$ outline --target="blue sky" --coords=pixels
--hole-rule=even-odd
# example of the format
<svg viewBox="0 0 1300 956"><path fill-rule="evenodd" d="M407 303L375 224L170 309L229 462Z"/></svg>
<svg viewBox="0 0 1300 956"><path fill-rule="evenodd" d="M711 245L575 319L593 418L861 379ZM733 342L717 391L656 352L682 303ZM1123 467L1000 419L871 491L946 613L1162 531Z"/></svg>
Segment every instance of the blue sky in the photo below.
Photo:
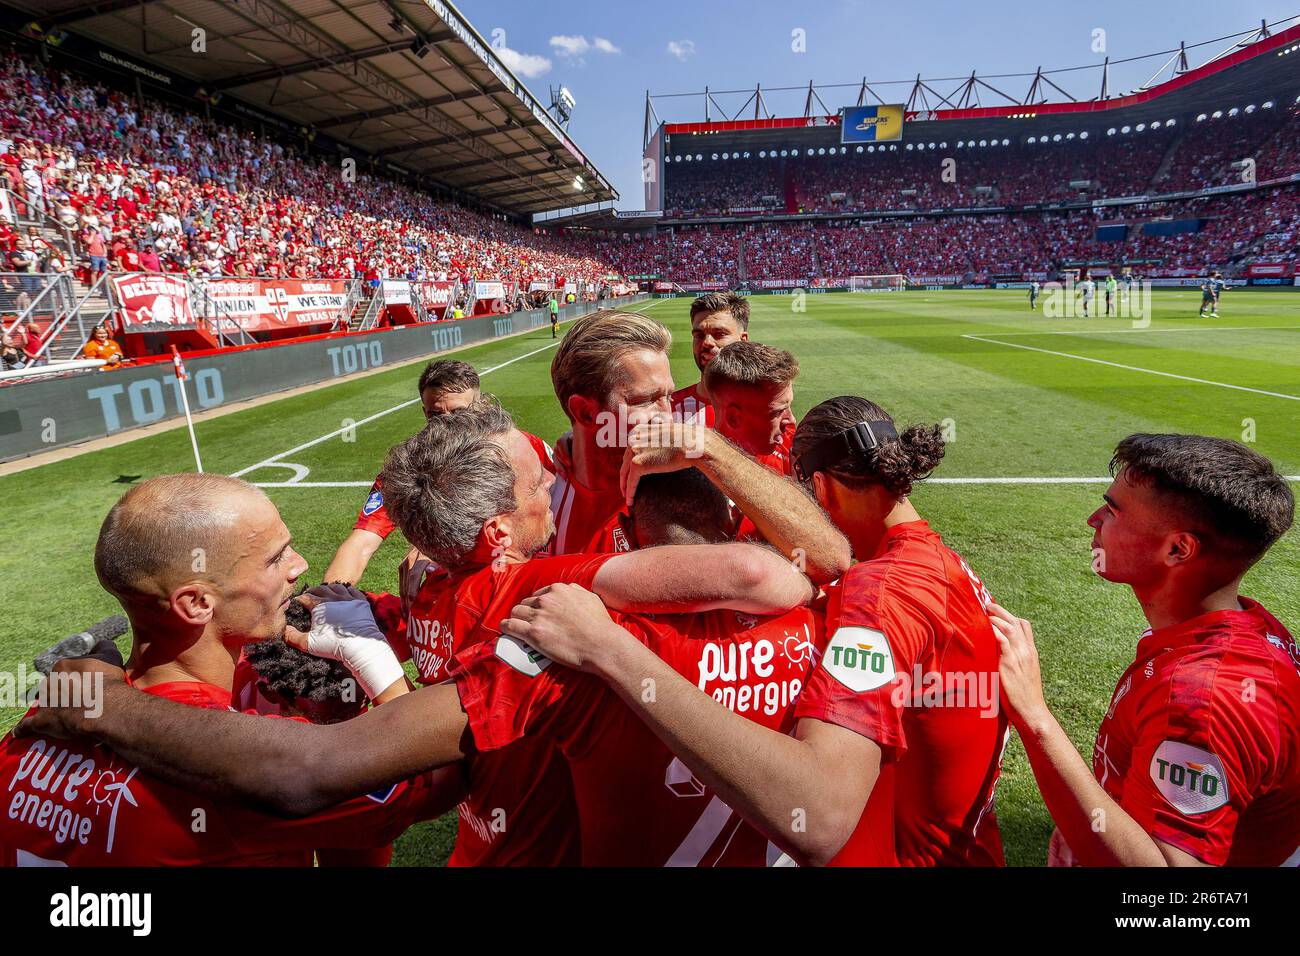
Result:
<svg viewBox="0 0 1300 956"><path fill-rule="evenodd" d="M641 144L645 91L660 94L747 88L826 84L925 77L1022 72L1084 65L1150 53L1229 34L1300 13L1300 4L1272 2L1226 4L1219 0L1095 0L1091 4L999 1L885 3L862 0L747 0L636 0L460 0L457 6L486 39L508 50L503 57L540 100L549 103L549 85L567 85L577 101L569 133L621 194L620 209L642 208ZM702 100L657 98L660 118L670 121L703 120ZM1111 90L1126 90L1143 83L1163 60L1151 60L1112 70ZM1056 80L1081 99L1095 94L1098 73L1076 74ZM773 94L768 105L777 115L801 115L803 94ZM831 112L856 101L856 89L843 89L838 100L824 98ZM1024 80L1005 80L1005 92L1023 97L1029 83ZM906 98L906 87L885 87L879 92L887 100ZM1226 43L1189 53L1194 67ZM1104 30L1105 52L1094 52L1094 30ZM722 105L734 112L744 96L723 98ZM803 52L796 52L794 30L803 30Z"/></svg>

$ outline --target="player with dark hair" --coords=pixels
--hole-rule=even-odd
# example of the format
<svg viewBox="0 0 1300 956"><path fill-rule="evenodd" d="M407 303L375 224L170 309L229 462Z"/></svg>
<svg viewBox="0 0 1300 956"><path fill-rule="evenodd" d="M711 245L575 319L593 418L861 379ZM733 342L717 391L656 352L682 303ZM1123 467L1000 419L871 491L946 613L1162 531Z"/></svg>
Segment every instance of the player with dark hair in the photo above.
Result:
<svg viewBox="0 0 1300 956"><path fill-rule="evenodd" d="M236 672L232 697L237 709L246 712L301 718L317 724L333 724L358 716L367 709L368 699L358 690L357 681L347 667L335 660L318 657L296 647L284 639L274 639L247 646ZM394 847L390 841L367 848L345 848L318 847L315 853L317 864L323 867L363 866L386 867L391 861ZM290 617L290 626L303 633L311 630L310 613L295 599L290 606L290 611L298 609L300 620Z"/></svg>
<svg viewBox="0 0 1300 956"><path fill-rule="evenodd" d="M381 480L377 477L359 513L352 531L339 548L326 569L324 580L358 582L374 554L396 527L385 510ZM420 375L417 390L426 422L438 416L450 414L470 406L481 399L480 377L472 365L460 360L442 359L429 362ZM553 470L550 447L537 436L527 435L544 466Z"/></svg>
<svg viewBox="0 0 1300 956"><path fill-rule="evenodd" d="M1043 797L1059 831L1052 837L1052 862L1113 866L1300 866L1300 651L1291 635L1263 606L1239 593L1244 575L1293 524L1295 496L1268 459L1235 441L1191 435L1134 434L1120 442L1110 466L1114 479L1090 519L1097 570L1102 579L1130 586L1150 626L1137 643L1135 660L1120 678L1096 736L1091 773L1046 704L1031 624L998 607L992 609L1001 647L1002 685Z"/></svg>
<svg viewBox="0 0 1300 956"><path fill-rule="evenodd" d="M702 535L712 544L734 539L736 524L731 506L725 495L698 469L687 469L662 475L658 494L642 496L639 483L632 504L613 518L593 538L583 552L595 554L628 552L654 543L661 544L688 543L678 539L683 528L688 529L692 541ZM677 499L671 500L665 489L671 489Z"/></svg>
<svg viewBox="0 0 1300 956"><path fill-rule="evenodd" d="M239 709L301 717L313 723L330 724L350 719L366 711L367 699L358 691L355 679L345 666L336 661L315 656L293 646L283 639L262 641L246 649L243 658L249 671L242 681L237 673L235 702Z"/></svg>
<svg viewBox="0 0 1300 956"><path fill-rule="evenodd" d="M799 372L799 364L790 352L757 343L742 340L725 345L703 369L702 383L712 402L716 429L739 448L779 474L788 476L794 472L789 450L797 424L792 409L794 394L793 383Z"/></svg>
<svg viewBox="0 0 1300 956"><path fill-rule="evenodd" d="M762 866L776 859L763 835L749 826L701 782L602 680L539 661L537 669L525 671L501 659L490 644L477 644L457 656L452 669L477 750L489 752L527 738L553 739L563 754L574 780L584 866ZM722 609L694 614L617 615L618 621L677 672L744 719L784 733L792 725L794 704L825 641L820 614L799 606L783 614L765 617ZM732 521L727 496L696 469L644 476L637 484L630 520L638 547L714 543L730 539ZM558 584L547 590L557 592L575 586ZM593 598L601 616L605 607Z"/></svg>
<svg viewBox="0 0 1300 956"><path fill-rule="evenodd" d="M1206 308L1210 309L1210 317L1218 317L1218 302L1225 285L1218 270L1214 270L1201 283L1202 301L1197 317L1205 317Z"/></svg>
<svg viewBox="0 0 1300 956"><path fill-rule="evenodd" d="M796 471L848 537L859 562L826 590L829 644L796 704L794 736L771 731L728 711L605 615L596 600L578 588L552 589L519 605L503 627L555 661L600 674L706 786L800 862L821 864L1000 864L1004 861L992 806L1007 729L997 695L997 646L986 608L992 601L980 580L919 516L907 498L914 483L928 476L941 460L945 445L937 427L914 426L899 432L881 407L858 397L824 401L805 416L795 436ZM663 427L639 428L629 449L629 484L644 474L694 465L709 473L709 454L691 461ZM647 680L657 689L652 703L641 695Z"/></svg>
<svg viewBox="0 0 1300 956"><path fill-rule="evenodd" d="M750 305L747 297L732 291L707 293L699 296L693 301L690 310L692 333L692 353L697 368L703 373L707 366L725 346L732 342L748 340ZM700 424L713 427L714 421L711 399L707 392L706 384L702 379L699 383L679 389L672 394L672 406L675 418L680 421Z"/></svg>

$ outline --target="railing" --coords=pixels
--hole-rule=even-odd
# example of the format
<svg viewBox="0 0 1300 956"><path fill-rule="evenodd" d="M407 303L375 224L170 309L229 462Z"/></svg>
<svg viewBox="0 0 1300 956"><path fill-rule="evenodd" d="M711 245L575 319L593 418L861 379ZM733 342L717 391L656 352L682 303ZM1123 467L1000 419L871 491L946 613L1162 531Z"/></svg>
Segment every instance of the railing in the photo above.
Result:
<svg viewBox="0 0 1300 956"><path fill-rule="evenodd" d="M20 319L28 319L45 311L55 316L62 314L62 307L69 298L65 273L0 273L0 312L13 314ZM4 326L6 331L13 323Z"/></svg>
<svg viewBox="0 0 1300 956"><path fill-rule="evenodd" d="M23 286L22 291L13 295L14 310L20 313L3 328L6 333L20 323L34 322L37 315L49 314L51 320L42 336L43 341L48 342L54 329L65 324L75 306L74 302L75 294L71 279L67 274L31 273L0 274L0 279L5 281L18 280ZM24 305L23 299L31 293L33 284L40 287L36 295Z"/></svg>
<svg viewBox="0 0 1300 956"><path fill-rule="evenodd" d="M331 332L339 330L340 325L346 327L350 321L353 312L361 298L365 280L353 278L348 284L348 291L339 313L330 329Z"/></svg>
<svg viewBox="0 0 1300 956"><path fill-rule="evenodd" d="M373 294L369 306L358 327L357 331L366 331L372 328L377 324L384 305L382 285Z"/></svg>
<svg viewBox="0 0 1300 956"><path fill-rule="evenodd" d="M43 199L39 205L9 189L0 189L0 218L7 219L20 227L34 227L53 230L61 236L64 247L65 261L71 262L76 257L76 245L72 228L49 213ZM46 237L42 235L43 240L48 241Z"/></svg>
<svg viewBox="0 0 1300 956"><path fill-rule="evenodd" d="M413 282L409 285L411 301L415 309L418 322L423 323L430 321L427 310L424 304L416 283Z"/></svg>
<svg viewBox="0 0 1300 956"><path fill-rule="evenodd" d="M98 279L61 319L52 324L42 342L34 361L48 360L52 345L59 338L74 319L77 323L79 340L76 349L72 352L73 356L79 354L93 333L94 329L113 316L116 310L110 301L110 306L99 319L87 326L83 316L85 305L89 300L97 295L103 295L102 287L106 285L108 273L101 273Z"/></svg>
<svg viewBox="0 0 1300 956"><path fill-rule="evenodd" d="M44 213L42 209L37 209L30 200L8 189L0 189L0 217L9 219L19 226L39 226L44 224Z"/></svg>

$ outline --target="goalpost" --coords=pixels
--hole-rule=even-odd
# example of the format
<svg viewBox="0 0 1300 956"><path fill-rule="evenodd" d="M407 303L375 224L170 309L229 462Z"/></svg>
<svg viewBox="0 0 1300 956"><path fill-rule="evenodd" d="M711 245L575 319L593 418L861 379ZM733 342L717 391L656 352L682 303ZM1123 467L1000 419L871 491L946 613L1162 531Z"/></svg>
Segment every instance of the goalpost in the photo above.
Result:
<svg viewBox="0 0 1300 956"><path fill-rule="evenodd" d="M887 274L883 275L856 275L849 277L849 290L853 292L896 291L905 290L908 281L906 276L899 274Z"/></svg>

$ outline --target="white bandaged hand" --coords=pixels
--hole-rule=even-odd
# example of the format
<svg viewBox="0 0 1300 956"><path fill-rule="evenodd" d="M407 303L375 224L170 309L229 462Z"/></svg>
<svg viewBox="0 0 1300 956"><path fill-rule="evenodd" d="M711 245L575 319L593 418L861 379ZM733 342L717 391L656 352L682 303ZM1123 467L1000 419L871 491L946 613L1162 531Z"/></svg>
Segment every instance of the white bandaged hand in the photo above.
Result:
<svg viewBox="0 0 1300 956"><path fill-rule="evenodd" d="M311 610L312 626L308 636L308 652L316 656L340 662L353 674L363 692L372 700L406 675L401 665L374 618L370 603L360 591L348 585L334 584L311 589L308 593L319 600Z"/></svg>

